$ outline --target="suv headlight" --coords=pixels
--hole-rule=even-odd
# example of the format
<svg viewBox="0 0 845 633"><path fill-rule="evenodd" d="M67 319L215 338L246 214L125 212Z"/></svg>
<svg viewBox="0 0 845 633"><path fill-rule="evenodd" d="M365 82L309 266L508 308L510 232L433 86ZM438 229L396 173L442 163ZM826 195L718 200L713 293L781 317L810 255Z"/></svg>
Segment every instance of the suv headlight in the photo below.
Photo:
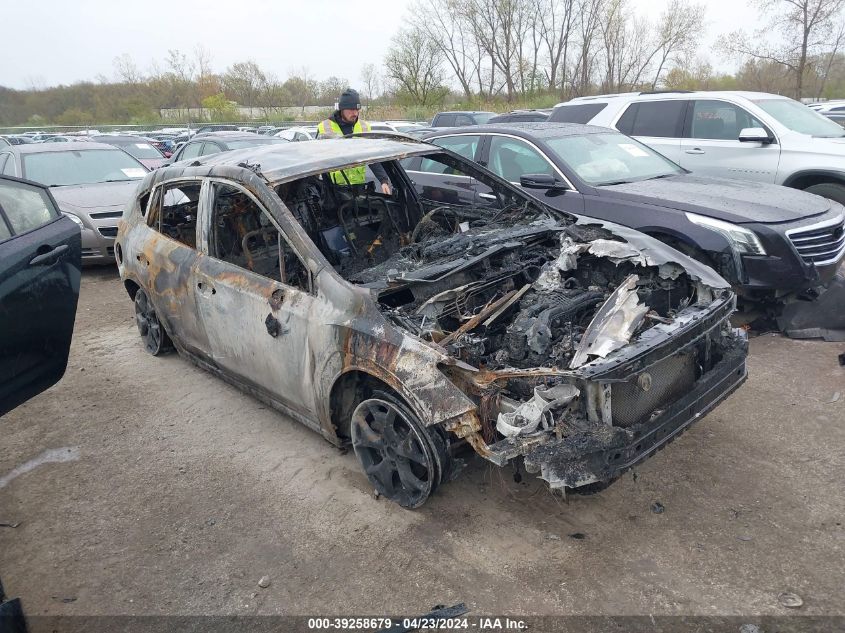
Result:
<svg viewBox="0 0 845 633"><path fill-rule="evenodd" d="M686 216L689 221L695 224L715 231L723 235L731 244L736 251L740 253L758 255L766 255L766 252L757 235L752 231L743 227L727 222L687 212Z"/></svg>
<svg viewBox="0 0 845 633"><path fill-rule="evenodd" d="M65 212L63 210L62 214L69 218L77 224L80 228L84 228L84 225L81 219L77 216L71 213Z"/></svg>

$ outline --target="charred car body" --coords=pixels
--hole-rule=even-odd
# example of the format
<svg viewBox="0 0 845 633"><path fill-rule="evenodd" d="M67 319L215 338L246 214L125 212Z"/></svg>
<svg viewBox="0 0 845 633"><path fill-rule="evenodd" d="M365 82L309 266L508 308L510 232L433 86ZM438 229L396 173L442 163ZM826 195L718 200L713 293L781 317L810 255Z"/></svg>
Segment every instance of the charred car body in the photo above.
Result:
<svg viewBox="0 0 845 633"><path fill-rule="evenodd" d="M157 355L173 344L180 353L311 427L337 446L350 443L376 491L407 507L416 507L460 470L460 450L467 445L498 466L518 459L554 487L594 491L662 446L721 401L745 380L746 338L728 324L736 299L725 281L708 268L657 241L625 227L592 221L588 224L546 206L455 154L413 141L350 138L247 149L162 168L147 177L121 222L116 250L121 276L135 307L138 326L147 349ZM480 179L495 193L477 204L463 204L446 189L417 190L400 161L415 156L438 162L457 179ZM328 173L380 163L394 185L388 196L369 185L337 186Z"/></svg>

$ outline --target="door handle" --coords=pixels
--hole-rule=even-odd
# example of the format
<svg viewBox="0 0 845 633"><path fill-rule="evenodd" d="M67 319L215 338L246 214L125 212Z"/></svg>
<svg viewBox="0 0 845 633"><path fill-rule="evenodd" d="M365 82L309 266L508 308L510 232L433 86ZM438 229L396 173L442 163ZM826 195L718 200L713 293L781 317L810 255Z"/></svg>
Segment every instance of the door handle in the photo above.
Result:
<svg viewBox="0 0 845 633"><path fill-rule="evenodd" d="M66 252L69 248L67 244L63 244L39 254L29 261L29 266L37 266L55 263L62 254ZM41 249L50 247L41 247Z"/></svg>
<svg viewBox="0 0 845 633"><path fill-rule="evenodd" d="M701 155L705 154L705 151L704 151L699 148L692 148L694 149L685 150L685 153L695 155Z"/></svg>
<svg viewBox="0 0 845 633"><path fill-rule="evenodd" d="M493 194L485 193L477 193L480 198L492 200L497 200L497 196Z"/></svg>

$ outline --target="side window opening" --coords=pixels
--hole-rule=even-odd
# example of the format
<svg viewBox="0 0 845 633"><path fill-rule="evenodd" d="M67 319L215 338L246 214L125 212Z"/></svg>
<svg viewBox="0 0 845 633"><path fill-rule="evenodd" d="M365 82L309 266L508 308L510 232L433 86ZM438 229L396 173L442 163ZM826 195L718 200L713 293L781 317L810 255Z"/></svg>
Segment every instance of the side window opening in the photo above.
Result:
<svg viewBox="0 0 845 633"><path fill-rule="evenodd" d="M156 189L153 195L153 202L150 206L148 224L163 234L192 248L196 248L196 225L201 184L198 180L187 183L177 183L165 185Z"/></svg>
<svg viewBox="0 0 845 633"><path fill-rule="evenodd" d="M310 292L310 276L306 267L261 207L244 191L236 187L221 183L213 183L212 221L209 238L210 255L214 257L282 283Z"/></svg>
<svg viewBox="0 0 845 633"><path fill-rule="evenodd" d="M495 136L491 138L489 169L507 181L518 183L523 174L547 174L553 176L557 175L552 166L536 149L521 141L504 137Z"/></svg>
<svg viewBox="0 0 845 633"><path fill-rule="evenodd" d="M387 161L375 169L383 169L391 185L392 193L384 194L377 181L373 182L368 176L364 183L350 185L338 183L338 178L329 173L311 176L279 185L275 191L325 258L346 278L352 271L375 264L387 258L408 242L410 232L420 214L419 208L413 196L409 196L404 187L398 164ZM371 174L374 165L361 165L346 170L351 181L357 169L364 169L364 173Z"/></svg>

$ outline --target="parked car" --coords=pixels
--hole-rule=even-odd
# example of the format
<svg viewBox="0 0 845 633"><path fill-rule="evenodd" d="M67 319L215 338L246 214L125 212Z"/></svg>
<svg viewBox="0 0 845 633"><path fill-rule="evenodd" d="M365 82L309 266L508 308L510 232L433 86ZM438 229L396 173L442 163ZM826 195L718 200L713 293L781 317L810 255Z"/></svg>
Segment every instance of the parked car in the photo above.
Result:
<svg viewBox="0 0 845 633"><path fill-rule="evenodd" d="M133 156L146 167L149 169L156 169L165 163L166 158L157 148L153 146L149 139L137 136L119 135L102 135L90 137L90 140L114 146L119 148Z"/></svg>
<svg viewBox="0 0 845 633"><path fill-rule="evenodd" d="M195 134L203 134L212 132L231 131L238 132L238 126L230 124L213 124L209 125L202 126L196 130Z"/></svg>
<svg viewBox="0 0 845 633"><path fill-rule="evenodd" d="M88 140L88 136L76 135L49 135L35 142L44 143L54 143L77 142L83 142Z"/></svg>
<svg viewBox="0 0 845 633"><path fill-rule="evenodd" d="M146 177L121 222L115 250L121 278L132 301L145 350L158 356L173 345L180 353L315 430L337 446L351 445L372 486L381 494L405 507L416 507L460 470L459 444L465 444L499 467L519 457L553 487L595 491L666 444L745 381L746 339L727 324L736 299L725 281L709 268L635 230L595 220L578 222L456 154L413 140L342 138L246 148L160 168ZM417 192L402 159L430 161L457 180L482 182L490 188L488 197L462 197L435 185ZM330 172L352 166L379 163L393 184L389 196L374 187L346 188L332 183Z"/></svg>
<svg viewBox="0 0 845 633"><path fill-rule="evenodd" d="M0 415L4 414L58 382L66 370L80 286L81 262L81 240L79 226L61 213L48 188L35 182L0 175L0 322Z"/></svg>
<svg viewBox="0 0 845 633"><path fill-rule="evenodd" d="M825 114L830 112L839 113L845 113L845 100L831 100L831 101L806 104L812 109L820 113Z"/></svg>
<svg viewBox="0 0 845 633"><path fill-rule="evenodd" d="M437 113L432 120L431 127L450 127L472 125L479 125L485 123L492 117L497 114L493 112L477 111L447 111Z"/></svg>
<svg viewBox="0 0 845 633"><path fill-rule="evenodd" d="M487 121L488 124L499 123L526 122L542 122L547 121L552 109L546 109L538 110L532 109L530 110L517 110L507 113L494 116Z"/></svg>
<svg viewBox="0 0 845 633"><path fill-rule="evenodd" d="M845 113L835 113L832 112L828 113L824 113L824 116L834 122L843 127L845 127Z"/></svg>
<svg viewBox="0 0 845 633"><path fill-rule="evenodd" d="M701 176L689 172L638 141L611 129L573 124L527 123L458 128L429 135L425 139L472 159L514 184L519 184L553 207L581 215L617 222L646 233L714 267L749 304L780 302L787 295L798 295L830 282L845 257L845 207L834 201L780 186ZM414 173L418 188L444 179L443 174ZM488 195L483 184L452 183L452 189L477 189L477 195ZM427 172L425 163L408 167L415 172Z"/></svg>
<svg viewBox="0 0 845 633"><path fill-rule="evenodd" d="M0 137L0 140L5 141L9 144L14 145L28 144L33 142L29 137L21 135L7 135Z"/></svg>
<svg viewBox="0 0 845 633"><path fill-rule="evenodd" d="M232 150L269 144L278 144L290 142L284 139L251 133L223 131L203 134L197 134L176 150L166 164Z"/></svg>
<svg viewBox="0 0 845 633"><path fill-rule="evenodd" d="M312 140L316 139L317 130L317 126L291 126L293 127L284 128L273 134L273 136L287 140L296 142Z"/></svg>
<svg viewBox="0 0 845 633"><path fill-rule="evenodd" d="M416 123L404 122L372 121L368 121L372 132L394 132L404 134L410 134L425 127Z"/></svg>
<svg viewBox="0 0 845 633"><path fill-rule="evenodd" d="M548 121L586 123L614 128L641 141L697 175L735 178L782 185L805 190L845 204L845 131L830 120L800 103L782 96L764 93L725 91L639 93L577 98L556 107Z"/></svg>
<svg viewBox="0 0 845 633"><path fill-rule="evenodd" d="M134 157L113 146L89 141L75 143L31 144L0 149L0 173L29 179L48 186L61 211L80 227L82 235L82 258L84 263L114 264L114 238L117 233L117 222L140 180L150 171Z"/></svg>

